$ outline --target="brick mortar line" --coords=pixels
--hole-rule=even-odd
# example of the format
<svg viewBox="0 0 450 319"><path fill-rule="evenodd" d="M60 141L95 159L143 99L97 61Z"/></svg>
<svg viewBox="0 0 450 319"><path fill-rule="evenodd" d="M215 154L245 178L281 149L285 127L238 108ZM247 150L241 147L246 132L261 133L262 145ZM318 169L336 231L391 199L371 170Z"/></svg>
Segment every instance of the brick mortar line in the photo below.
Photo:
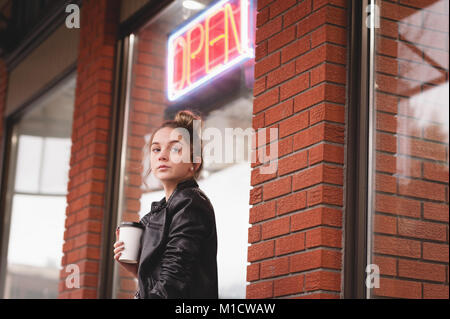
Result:
<svg viewBox="0 0 450 319"><path fill-rule="evenodd" d="M102 91L97 89L93 90L92 91L89 95L85 93L88 92L90 87L95 87L95 84L90 84L92 85L88 88L77 94L74 102L75 106L81 106L84 102L85 103L91 99L95 95L99 94L103 94L107 96L111 96L110 92L106 93ZM108 104L101 102L92 103L94 102L89 102L86 104L91 104L95 107L99 106L103 106L112 107L111 103ZM78 107L78 112L79 110L80 112L79 107ZM85 95L87 96L82 96Z"/></svg>
<svg viewBox="0 0 450 319"><path fill-rule="evenodd" d="M90 195L96 195L103 196L106 194L94 191L90 191L90 192L84 194L78 195L80 196L75 197L69 201L70 200L66 200L67 204L69 205L80 199ZM66 195L66 199L68 197L69 193L73 192L76 189L72 188L71 188ZM89 204L89 206L97 207L101 207L105 208L102 206L95 205L93 204ZM101 182L105 184L107 183L103 182ZM78 189L78 186L74 186L77 187ZM84 184L86 184L85 182Z"/></svg>
<svg viewBox="0 0 450 319"><path fill-rule="evenodd" d="M281 67L293 62L296 62L296 60L309 53L320 48L322 46L328 45L329 46L334 46L347 49L347 45L342 45L327 41L325 41L316 46L309 49L301 54L294 57L288 60L283 63L281 61L281 57L282 49L286 48L290 44L303 38L296 38L278 49L269 53L265 56L256 61L255 59L255 65L267 59L276 53L280 52L280 65L276 68L281 68ZM342 66L346 66L347 61L343 64L325 60L320 63L326 62L331 63L335 65ZM255 75L254 79L257 80L263 76L268 74L269 72L273 72L275 69L269 71L264 73L257 77ZM305 73L306 71L302 72L295 75L299 75Z"/></svg>
<svg viewBox="0 0 450 319"><path fill-rule="evenodd" d="M406 7L420 11L425 10L431 12L436 12L438 11L434 11L427 9L426 8L428 7L422 8L415 7L413 6L409 6L406 4L399 4L396 2L395 1L397 0L383 0L389 3L401 5L400 6Z"/></svg>
<svg viewBox="0 0 450 319"><path fill-rule="evenodd" d="M279 16L283 16L289 11L293 10L300 5L301 1L302 0L298 0L295 4L288 8L283 11L279 12L276 16L274 16L268 20L269 21ZM309 15L314 12L316 12L325 7L329 7L338 8L347 11L347 7L341 7L337 5L330 3L328 3L321 6L321 7L314 10L312 6L311 5L311 10L309 14L307 15ZM255 6L257 13L261 12L262 10L266 8L270 8L274 2L272 2L259 9ZM265 23L258 27L264 26L267 22L267 21L266 21ZM284 18L283 20L283 28L284 26ZM270 9L269 11L269 16L270 14Z"/></svg>
<svg viewBox="0 0 450 319"><path fill-rule="evenodd" d="M70 189L69 188L66 194L65 193L66 198L69 192L74 190L80 186L85 184L95 182L102 183L106 184L106 180L102 180L94 178L88 181L84 182L81 183L76 185L72 185ZM77 173L74 177L78 175ZM98 192L97 194L99 194ZM85 195L84 193L83 195Z"/></svg>
<svg viewBox="0 0 450 319"><path fill-rule="evenodd" d="M81 164L84 161L91 158L92 157L97 157L102 159L106 159L109 157L106 155L101 155L94 153L95 154L91 154L81 160L71 163L70 162L71 168L77 164ZM95 168L106 169L106 167L102 167L93 165L94 166L89 166L89 167L85 169L80 171L76 174L73 176L79 175L79 173L83 172L89 169ZM87 145L82 147L83 148L89 146L90 144ZM77 154L80 151L76 151ZM100 143L99 141L98 143ZM106 144L105 142L104 144ZM69 176L70 178L70 175Z"/></svg>
<svg viewBox="0 0 450 319"><path fill-rule="evenodd" d="M327 203L319 203L311 206L306 206L305 208L286 213L279 215L274 216L277 217L281 217L294 214L305 210L305 211L323 207L332 209L339 210L343 209L344 207ZM284 194L278 197L274 198L275 202L279 199L281 199L292 195L298 193L305 191L303 189L301 190L291 191L290 193ZM270 200L260 202L255 204L251 208L260 206L271 201L272 201L272 199L268 199ZM268 218L270 219L265 219L267 220L272 219L274 218ZM312 186L308 188L312 188L315 186Z"/></svg>
<svg viewBox="0 0 450 319"><path fill-rule="evenodd" d="M439 164L441 165L444 164L448 167L448 163L447 161L443 161L425 158L414 156L406 154L400 154L396 152L394 152L394 153L382 150L376 150L376 152L382 154L386 155L390 155L396 157L396 158L401 157L407 159L412 159L420 161L424 163ZM444 146L448 146L448 143L447 145ZM259 164L258 167L260 166Z"/></svg>
<svg viewBox="0 0 450 319"><path fill-rule="evenodd" d="M448 286L448 284L442 281L434 281L427 279L421 279L408 277L396 276L388 275L384 274L380 274L380 278L391 279L396 279L398 280L409 281L424 284L424 283L431 284L440 284L444 286Z"/></svg>
<svg viewBox="0 0 450 319"><path fill-rule="evenodd" d="M273 160L272 161L272 162L276 160L279 162L279 161L298 154L308 151L317 146L322 144L329 143L326 141L324 142L316 143L309 146L305 148L298 149L289 153L283 155ZM322 164L325 162L333 166L342 166L345 164L333 162L328 162L325 160L320 161L311 165L310 163L309 165L309 157L308 159L308 163L306 167L297 170L293 172L287 173L279 176L279 177L283 176L284 177L288 175L289 174L293 173L309 168ZM262 163L259 165L252 167L252 170L269 163L271 162L269 161ZM255 150L251 150L257 152L261 151L263 152L266 147L262 147ZM342 144L337 143L333 144L330 143L329 145L337 146L341 146L342 148ZM254 187L260 184L256 184L250 186ZM276 143L274 142L273 142L269 144Z"/></svg>
<svg viewBox="0 0 450 319"><path fill-rule="evenodd" d="M392 255L380 253L372 253L373 257L378 257L376 256L388 258L387 257L391 258L396 257L396 265L395 269L398 274L398 267L397 262L398 264L399 259L404 259L410 261L417 261L427 263L435 264L440 265L447 266L449 265L448 262L442 261L438 261L427 259L422 258L424 257L416 258L404 256Z"/></svg>
<svg viewBox="0 0 450 319"><path fill-rule="evenodd" d="M442 126L445 128L447 123L437 122L431 121L427 121L420 118L415 117L408 114L398 113L400 112L394 113L384 110L383 110L378 107L375 111L383 114L394 115L398 117L420 121L437 125ZM393 97L399 98L403 98L402 96L398 96L394 94L390 93L386 93L382 91L377 92L385 95L389 95ZM396 102L397 104L397 108L399 108L401 102ZM398 133L390 133L393 134L400 134ZM405 98L408 99L409 101L409 98ZM334 103L337 104L339 103Z"/></svg>
<svg viewBox="0 0 450 319"><path fill-rule="evenodd" d="M256 113L252 113L253 118L262 113L274 108L291 99L293 100L300 95L317 88L322 85L331 84L338 86L334 82L324 81L295 94L284 100L281 100L272 105L265 108ZM325 98L324 99L303 109L299 112L295 112L290 116L286 118L288 118L312 108L313 107L319 105L323 103L329 103L338 106L344 106L345 108L346 103L339 103L332 101L330 101ZM339 87L346 87L346 85L342 84L343 85L339 85ZM265 127L268 128L270 127Z"/></svg>
<svg viewBox="0 0 450 319"><path fill-rule="evenodd" d="M309 211L318 208L328 208L336 210L337 209L342 209L342 207L340 206L330 204L326 203L322 203L307 207L284 213L280 215L276 215L275 217L282 217L295 214L304 211ZM276 202L277 200L289 197L290 196L304 192L303 190L296 190L291 193L283 195L273 202L277 203ZM268 200L270 201L261 202L254 205L250 208L256 208L268 203L272 200ZM268 218L270 219L266 219L264 220L269 220L274 218ZM253 224L252 225L259 223L257 222Z"/></svg>
<svg viewBox="0 0 450 319"><path fill-rule="evenodd" d="M142 102L146 102L150 104L153 104L160 107L165 107L167 106L163 103L157 102L150 102L146 99L135 97L130 97L130 102L135 102L133 101ZM133 106L132 104L131 106Z"/></svg>
<svg viewBox="0 0 450 319"><path fill-rule="evenodd" d="M254 188L261 186L270 182L276 181L278 177L278 179L282 179L289 176L294 176L298 173L305 172L316 167L323 165L323 166L327 165L332 167L339 168L343 167L343 165L338 163L328 163L324 164L324 162L318 162L311 165L309 165L303 168L281 175L274 176L274 177L261 182L254 185L249 185ZM297 189L296 190L292 189L291 192L292 193L303 190L304 189L308 189L318 184L324 184L343 187L343 185L339 184L334 184L327 182L322 181L318 183L305 188ZM281 198L279 197L283 196L288 194L284 194L279 196L275 197L277 198ZM273 199L269 199L268 201L272 200ZM296 154L299 153L298 151Z"/></svg>
<svg viewBox="0 0 450 319"><path fill-rule="evenodd" d="M303 131L309 128L323 124L331 124L342 127L344 124L336 122L331 122L324 120L326 121L321 121L313 124L313 125L285 136L260 146L257 148L251 148L252 151L264 150L265 148L269 147L269 150L271 144L279 143L284 140L294 136L298 133ZM296 150L281 156L282 157L276 158L279 160L284 158L292 154L311 149L319 145L323 144L327 144L335 146L340 146L341 148L344 144L326 140L322 140L318 142ZM253 169L261 166L268 163L265 162L251 168ZM386 152L389 154L394 154L390 153ZM296 113L299 114L301 113Z"/></svg>
<svg viewBox="0 0 450 319"><path fill-rule="evenodd" d="M282 217L285 215L291 215L302 211L303 210L311 210L316 208L325 207L331 208L333 209L340 210L344 209L344 207L327 203L318 203L311 206L308 206L303 209L298 210L284 214L280 215L276 215L276 217ZM274 198L275 199L279 200L278 199L303 191L304 190L296 190L296 191L281 195L281 196ZM268 202L272 200L271 198L270 200L264 201L261 202L260 205ZM311 189L316 186L310 186L312 187L308 187L308 189Z"/></svg>
<svg viewBox="0 0 450 319"><path fill-rule="evenodd" d="M279 255L275 255L275 240L280 239L290 236L288 235L293 235L305 232L305 243L306 241L306 231L309 231L317 229L321 229L326 228L322 225L318 225L309 228L296 231L292 233L289 233L266 239L263 239L257 242L252 243L248 244L247 251L247 263L255 264L260 263L264 261L274 260L289 256L302 254L308 252L313 252L317 250L323 250L339 252L343 252L343 247L335 247L322 245L311 247L307 247L306 244L304 249L283 254ZM253 261L248 261L248 248L249 248L257 244L267 243L273 241L274 243L274 255L270 257L266 257L261 259L257 259ZM335 228L330 228L331 229L337 229Z"/></svg>
<svg viewBox="0 0 450 319"><path fill-rule="evenodd" d="M274 281L277 279L282 279L287 278L298 275L306 275L311 273L315 273L320 271L324 271L334 273L339 273L339 275L342 271L342 269L335 269L322 267L318 267L316 268L294 272L290 272L290 273L274 277L271 277L260 279L253 281L249 282L247 281L247 286L260 283Z"/></svg>
<svg viewBox="0 0 450 319"><path fill-rule="evenodd" d="M304 188L293 190L292 189L292 183L291 186L291 191L288 192L265 200L262 201L265 202L281 198L281 196L288 195L286 194L291 194L294 192L302 190L304 191L308 191L319 186L330 186L330 187L342 189L344 185L333 184L326 182L320 182L318 183ZM274 182L292 175L287 175L289 176L285 176L274 179L276 180L271 180L262 184L258 184L258 186L256 187L264 186L262 185L267 184L270 182ZM344 208L342 206L336 205L336 207ZM307 206L310 207L316 206L314 205L312 206ZM332 204L327 203L331 206Z"/></svg>
<svg viewBox="0 0 450 319"><path fill-rule="evenodd" d="M328 64L338 66L344 66L344 65L332 62L327 61L323 61L318 64L314 65L312 68L307 70L300 73L297 73L293 76L273 86L267 88L263 91L253 96L254 99L260 97L265 93L278 87L281 88L285 84L301 76L306 74L319 67ZM342 83L331 81L326 79L316 83L316 84L311 87L295 94L279 102L283 102L288 100L311 88L316 87L323 83L332 84L338 86L346 86L346 83ZM268 77L269 73L273 73L273 72L281 69L282 68L277 68L270 71L264 76ZM342 105L344 104L333 102L331 102L335 104ZM262 76L258 78L259 80Z"/></svg>
<svg viewBox="0 0 450 319"><path fill-rule="evenodd" d="M344 145L338 143L325 141L325 143L320 142L318 143L313 144L305 148L301 148L289 153L282 155L282 156L271 161L267 161L255 166L251 167L252 170L256 170L258 168L265 166L271 162L279 161L287 158L287 157L295 155L299 153L311 150L313 148L326 143L329 145L341 147ZM324 159L316 163L322 163L339 165L344 166L344 164L343 163L339 163L328 161ZM258 151L264 152L264 147L251 151L260 152ZM288 174L290 173L286 173L286 174L281 176L283 176ZM251 161L250 164L252 164ZM308 161L309 163L309 158ZM256 184L255 187L257 186Z"/></svg>
<svg viewBox="0 0 450 319"><path fill-rule="evenodd" d="M95 156L106 157L107 155L95 152L92 153L87 155L87 157L83 157L83 158L73 163L75 165L80 163L87 158L92 157L90 156ZM87 147L94 143L102 144L106 145L110 145L109 144L101 141L94 141L85 146L81 146L83 147L81 149L74 152L72 153L80 153L82 149L87 149Z"/></svg>
<svg viewBox="0 0 450 319"><path fill-rule="evenodd" d="M97 249L101 248L101 244L97 246L91 245L88 243L87 245L79 246L81 247L74 248L65 252L64 251L64 255L67 259L67 254L74 251L79 250L86 248L93 248ZM102 258L97 259L89 258L82 258L83 260L100 261L101 259ZM70 239L74 239L80 235L76 235L76 236L70 238ZM112 245L111 247L113 249L114 249ZM80 233L83 234L85 233ZM96 234L98 234L97 232Z"/></svg>
<svg viewBox="0 0 450 319"><path fill-rule="evenodd" d="M416 64L418 66L424 65L426 66L430 66L430 68L433 68L442 71L448 72L448 69L438 66L431 65L430 63L427 63L427 61L419 62L412 60L401 59L390 56L388 56L384 54L377 53L376 56L380 56L394 60L395 62L399 62L397 61L400 60L400 62L407 62L412 64ZM376 70L374 71L377 73L385 75L394 76L398 76L401 78L409 79L411 78L404 77L400 77L402 76L398 74L399 70L398 68L395 75L388 73ZM436 84L429 82L420 82L423 83L430 83L434 85L436 85ZM411 79L414 81L418 81L419 80ZM445 52L448 53L448 51ZM376 69L376 64L375 67Z"/></svg>
<svg viewBox="0 0 450 319"><path fill-rule="evenodd" d="M387 131L379 130L381 129L376 129L376 132L382 132L386 134L390 134L396 136L402 137L406 137L411 139L415 141L422 141L431 142L440 145L448 147L449 145L449 143L428 139L424 137L418 137L411 135L403 134L399 132L395 132L395 133ZM437 161L439 160L435 160L433 161Z"/></svg>
<svg viewBox="0 0 450 319"><path fill-rule="evenodd" d="M81 221L76 222L67 227L65 225L64 228L65 232L71 228L76 225L81 224L87 221L88 222L100 222L103 220L101 219L97 219L87 218L89 219L84 219ZM89 233L100 234L102 233L101 229L99 232L87 231L89 230L79 233L80 234ZM66 239L64 240L66 241L73 238L77 237L79 235L74 235L76 236L69 237Z"/></svg>
<svg viewBox="0 0 450 319"><path fill-rule="evenodd" d="M441 241L433 239L414 237L404 235L396 234L390 234L377 232L373 231L375 232L372 232L372 236L378 235L379 236L389 237L390 239L394 238L395 239L403 239L411 241L417 241L415 242L425 243L444 244L448 244L448 240L442 241ZM391 255L394 256L399 256L401 255ZM401 256L403 257L408 257L406 256ZM414 257L410 257L408 258L412 258Z"/></svg>
<svg viewBox="0 0 450 319"><path fill-rule="evenodd" d="M438 224L442 224L448 226L449 224L448 222L430 219L425 218L422 216L417 218L409 216L403 215L393 214L380 211L375 211L375 213L381 215L389 217L397 217L407 219L409 220L420 221L432 222ZM398 233L398 228L397 231Z"/></svg>
<svg viewBox="0 0 450 319"><path fill-rule="evenodd" d="M409 77L403 76L398 72L400 71L395 71L398 73L394 74L388 73L381 71L377 71L374 73L395 78L395 80L405 80L409 81L414 82L421 85L423 84L430 85L436 87L441 86L432 82L419 80ZM427 66L431 64L426 64L418 63L417 64L421 65L425 65ZM439 70L441 69L437 67L433 68ZM448 72L448 70L440 70L442 71ZM446 74L443 74L442 77L446 76ZM384 92L379 89L377 90L383 92Z"/></svg>
<svg viewBox="0 0 450 319"><path fill-rule="evenodd" d="M290 99L294 99L293 100L297 97L310 91L317 88L322 85L331 84L340 87L346 87L346 84L337 85L333 82L328 81L324 81L317 84L293 95L283 100L280 100L274 104L263 109L258 112L251 114L254 116L258 115L270 109L280 105ZM314 104L302 109L301 111L302 112L314 106L318 105L322 103L332 103L335 105L340 105L345 107L346 103L339 103L332 101L331 101L324 97L322 100ZM305 71L305 72L298 74L300 75L304 73L310 71ZM300 112L296 112L292 114L299 114ZM274 89L276 88L272 88L272 90ZM267 93L268 91L264 92Z"/></svg>
<svg viewBox="0 0 450 319"><path fill-rule="evenodd" d="M79 260L77 260L76 264L80 263L83 262L90 262L99 263L99 260L90 258L83 258ZM73 264L75 264L76 263L67 263L63 265L62 264L58 266L61 267L57 270L62 271L63 271L66 266ZM61 262L63 258L64 257L61 257ZM71 273L67 273L68 275Z"/></svg>
<svg viewBox="0 0 450 319"><path fill-rule="evenodd" d="M398 198L403 198L410 199L418 201L431 203L440 204L447 204L448 206L448 202L446 201L440 201L427 198L418 197L414 197L409 195L394 193L390 193L378 190L375 190L375 194L389 195L394 196Z"/></svg>
<svg viewBox="0 0 450 319"><path fill-rule="evenodd" d="M288 273L280 275L276 275L271 277L261 278L261 276L259 280L262 280L271 279L275 281L276 280L288 278L297 275L306 273L304 272L306 271L299 271L301 272ZM341 269L330 268L324 267L320 267L321 269L332 272L339 272L339 273L343 270ZM310 272L315 271L310 269L309 269L307 270L310 274ZM251 283L256 283L258 280L254 281L249 282ZM313 268L316 269L318 268Z"/></svg>
<svg viewBox="0 0 450 319"><path fill-rule="evenodd" d="M440 48L422 44L421 43L409 41L403 38L402 40L400 37L401 33L399 33L399 38L395 39L396 42L399 42L408 44L412 45L421 49L431 49L439 51L446 53L448 53L448 51L449 50ZM388 37L381 34L377 34L377 37L384 38L392 40L394 40L393 38ZM448 33L436 31L432 31L434 32L438 32L443 34L448 35ZM421 30L423 29L422 27L418 27L416 28ZM379 54L377 50L377 55Z"/></svg>
<svg viewBox="0 0 450 319"><path fill-rule="evenodd" d="M334 106L345 108L344 104L324 100L307 107L298 112L294 112L290 115L268 125L268 126L264 125L264 127L255 128L251 127L257 133L258 130L269 129L275 125L277 125L300 114L305 114L318 106L322 104L330 104ZM296 133L315 126L325 122L327 123L345 126L345 123L332 121L325 119L317 122L311 125L310 123L310 119L308 119L308 127L292 133L277 139L278 140L282 140L290 136L292 136ZM295 96L293 96L281 102L279 102L252 115L252 120L258 116L272 110L286 102ZM274 141L270 141L264 145L274 143ZM394 132L390 134L395 134ZM303 91L299 93L303 93Z"/></svg>
<svg viewBox="0 0 450 319"><path fill-rule="evenodd" d="M340 296L340 292L328 290L323 289L306 291L303 289L304 292L302 293L298 293L286 295L283 295L278 297L274 297L274 299L292 299L296 297L304 297L312 295L325 293L327 294L331 294L341 297L338 299L342 299L344 298ZM315 298L305 298L306 300L309 299L317 299ZM321 300L326 300L326 298L322 299L318 299Z"/></svg>
<svg viewBox="0 0 450 319"><path fill-rule="evenodd" d="M288 177L293 177L299 172L304 171L307 169L313 168L318 165L324 165L322 161L317 163L313 164L313 166L309 166L302 169L290 172L283 175L278 175L273 178L254 185L250 185L253 189L270 183L284 179ZM291 191L287 192L290 193L300 190L308 190L315 186L322 184L329 186L341 187L341 188L345 185L335 184L334 184L328 182L322 181L313 185L303 188L294 190L292 187L292 182L291 185ZM280 198L282 196L287 195L287 193L279 195L263 201L269 201L271 200ZM335 163L336 166L341 165L342 167L342 164ZM258 168L260 166L258 166L254 168Z"/></svg>
<svg viewBox="0 0 450 319"><path fill-rule="evenodd" d="M319 267L315 268L301 271L293 272L287 274L281 275L274 277L261 278L257 280L249 282L247 281L247 286L265 282L268 282L291 277L301 275L306 275L312 273L314 273L320 271L324 271L334 273L341 273L343 269L335 269L322 267Z"/></svg>
<svg viewBox="0 0 450 319"><path fill-rule="evenodd" d="M78 291L82 289L85 290L90 290L97 291L98 288L97 287L93 287L84 285L80 285L80 287L76 288L69 288L63 287L65 288L61 291L59 291L59 296L60 296L65 293L69 293ZM61 299L66 299L64 298L58 298Z"/></svg>
<svg viewBox="0 0 450 319"><path fill-rule="evenodd" d="M387 17L379 15L381 16L379 17L388 21L396 23L397 25L400 24L417 28L429 31L441 33L445 34L449 33L444 31L428 28L423 25L423 23L419 26L418 25L405 22L402 20L397 20ZM427 11L440 16L448 18L450 16L447 14L443 14L439 12L435 11L425 10ZM426 9L427 8L423 8L421 9L415 8L420 13ZM423 21L421 16L420 19L422 23ZM399 38L390 38L400 40ZM386 37L388 36L384 35L382 35ZM399 4L397 5L401 5L403 4ZM381 35L383 34L378 34Z"/></svg>
<svg viewBox="0 0 450 319"><path fill-rule="evenodd" d="M409 180L418 181L425 181L429 183L431 183L430 182L435 184L444 186L448 186L448 181L440 181L427 179L426 177L417 177L399 174L400 173L391 173L383 171L375 170L376 173L381 175L386 176L404 178Z"/></svg>
<svg viewBox="0 0 450 319"><path fill-rule="evenodd" d="M66 219L71 216L77 214L83 210L84 209L86 209L87 208L83 208L81 209L80 209L74 212L66 214ZM97 207L92 206L93 208L97 208L103 212L104 211L104 207L97 206ZM79 221L77 222L76 222L70 225L69 227L73 227L71 226L74 225L82 222L83 221ZM97 220L92 218L89 220ZM101 221L100 219L97 221ZM67 205L66 207L68 207Z"/></svg>
<svg viewBox="0 0 450 319"><path fill-rule="evenodd" d="M337 26L332 24L324 24L319 27L308 33L299 38L296 38L286 43L281 47L269 53L265 56L256 61L255 59L255 64L273 55L278 52L280 52L280 66L284 66L298 59L314 50L319 48L324 45L330 45L342 48L347 48L347 44L341 44L333 42L328 41L324 41L313 47L311 47L306 51L301 54L291 58L285 62L281 62L281 55L283 49L297 41L302 40L306 36L311 34L308 34L317 30L322 26L326 25ZM329 61L329 63L332 63L336 65L346 65L344 64ZM262 75L256 78L254 79L259 79ZM311 38L309 42L312 42ZM265 39L267 40L271 38Z"/></svg>
<svg viewBox="0 0 450 319"><path fill-rule="evenodd" d="M91 133L95 131L106 133L109 135L108 133L112 132L111 131L111 129L106 129L96 126L90 129L82 135L80 136L76 136L75 138L75 142L82 140L84 137ZM98 118L103 119L112 120L108 117L105 117L97 116L96 117L92 119L88 122L82 123L85 124L89 124L89 122L94 121ZM97 141L95 138L93 142L95 142L105 144L109 145L107 144L109 143L102 141ZM79 132L81 126L76 128L74 133L78 133L78 130ZM80 148L84 148L90 145L92 142L88 143L90 144L84 145ZM78 117L81 118L81 117L82 116Z"/></svg>
<svg viewBox="0 0 450 319"><path fill-rule="evenodd" d="M109 116L96 115L87 121L83 120L81 125L78 126L74 128L74 131L76 131L80 130L80 128L86 125L99 119L102 119L111 120L111 117ZM111 129L106 129L97 127L95 126L87 131L86 133L79 137L76 138L78 139L84 136L88 133L94 130L103 130L108 131ZM84 118L84 114L81 114L75 118L75 120Z"/></svg>
<svg viewBox="0 0 450 319"><path fill-rule="evenodd" d="M379 56L394 59L401 62L402 61L410 63L412 63L414 62L420 65L423 65L433 67L439 70L448 71L449 70L441 67L435 66L426 62L425 60L422 62L418 62L413 60L409 60L401 57L394 57L377 51L376 56ZM384 93L383 91L384 94L396 95L396 94L388 92ZM450 52L446 51L441 51L448 54ZM422 57L421 57L422 59L424 58Z"/></svg>
<svg viewBox="0 0 450 319"><path fill-rule="evenodd" d="M278 17L282 17L282 26L283 30L285 28L284 21L284 17L287 12L293 10L299 6L301 2L297 2L296 4L283 11L279 13L275 16L271 18L268 18L268 21L256 28L260 28L265 25L270 21L274 20ZM314 9L313 10L313 5L311 6L311 10L306 16L302 17L302 19L306 18L314 13L319 11L326 7L330 7L339 9L344 11L348 11L347 7L342 7L331 3L327 3L318 8ZM271 6L274 2L272 2L259 9L258 9L256 5L255 7L257 14L261 12L264 9ZM292 23L289 27L296 24ZM269 17L270 15L270 9L269 11ZM256 26L256 22L255 20L255 24ZM302 0L297 0L300 1Z"/></svg>
<svg viewBox="0 0 450 319"><path fill-rule="evenodd" d="M262 239L259 241L250 244L254 244L264 242L281 238L307 231L312 230L319 228L324 229L322 228L327 228L337 230L342 230L342 226L335 226L327 224L318 224L320 225L311 226L309 227L296 230L295 231L291 230L287 233L264 239ZM295 215L303 212L307 212L304 210L302 211L298 211L279 216L277 216L267 219L253 223L252 226L258 226L270 221L275 221L283 218L289 216ZM338 247L332 247L335 248L340 248ZM291 221L290 224L291 226Z"/></svg>

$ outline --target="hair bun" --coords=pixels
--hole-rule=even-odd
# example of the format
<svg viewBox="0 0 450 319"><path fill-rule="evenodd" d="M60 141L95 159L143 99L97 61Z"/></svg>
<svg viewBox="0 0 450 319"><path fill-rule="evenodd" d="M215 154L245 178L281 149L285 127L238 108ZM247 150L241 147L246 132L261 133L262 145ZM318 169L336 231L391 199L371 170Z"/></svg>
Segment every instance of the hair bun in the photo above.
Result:
<svg viewBox="0 0 450 319"><path fill-rule="evenodd" d="M194 122L192 121L197 120L201 121L201 117L188 110L182 110L177 113L174 119L174 120L179 126L184 127L192 127Z"/></svg>

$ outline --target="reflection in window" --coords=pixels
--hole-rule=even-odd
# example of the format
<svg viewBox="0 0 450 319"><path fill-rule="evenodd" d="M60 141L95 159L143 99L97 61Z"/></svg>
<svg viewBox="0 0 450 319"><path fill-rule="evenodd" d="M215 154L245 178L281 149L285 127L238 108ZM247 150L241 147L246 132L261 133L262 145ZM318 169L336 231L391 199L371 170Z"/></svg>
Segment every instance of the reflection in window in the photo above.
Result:
<svg viewBox="0 0 450 319"><path fill-rule="evenodd" d="M3 297L8 298L57 298L63 244L67 186L71 143L71 133L75 86L75 78L71 77L37 103L14 125L10 158L10 171L6 211L10 218L7 257L7 267Z"/></svg>
<svg viewBox="0 0 450 319"><path fill-rule="evenodd" d="M398 3L387 1L377 1L381 11L380 28L375 29L374 63L374 95L372 112L374 120L372 155L373 164L371 194L373 204L370 208L369 255L372 264L378 265L380 273L380 285L367 290L370 298L448 298L448 284L446 280L448 265L448 217L449 141L449 87L448 82L449 40L449 0L434 0L423 2L405 1Z"/></svg>

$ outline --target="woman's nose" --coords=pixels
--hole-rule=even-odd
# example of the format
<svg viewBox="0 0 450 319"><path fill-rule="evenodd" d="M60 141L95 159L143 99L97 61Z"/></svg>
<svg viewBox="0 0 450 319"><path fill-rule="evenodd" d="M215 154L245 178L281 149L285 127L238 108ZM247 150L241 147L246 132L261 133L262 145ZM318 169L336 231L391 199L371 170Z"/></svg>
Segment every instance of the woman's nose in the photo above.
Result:
<svg viewBox="0 0 450 319"><path fill-rule="evenodd" d="M162 160L164 161L168 160L169 156L169 154L167 150L167 148L166 150L165 148L161 150L159 155L158 160Z"/></svg>

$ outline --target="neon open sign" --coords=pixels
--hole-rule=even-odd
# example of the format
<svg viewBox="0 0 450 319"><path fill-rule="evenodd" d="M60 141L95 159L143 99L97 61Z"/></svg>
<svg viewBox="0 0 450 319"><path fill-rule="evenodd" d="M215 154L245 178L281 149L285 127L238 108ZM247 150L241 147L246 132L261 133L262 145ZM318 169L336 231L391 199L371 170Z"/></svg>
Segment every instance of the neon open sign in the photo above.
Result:
<svg viewBox="0 0 450 319"><path fill-rule="evenodd" d="M254 56L253 50L249 38L250 33L249 24L250 0L223 0L210 7L193 20L169 36L168 45L168 60L167 67L168 73L167 77L168 99L174 101L232 67Z"/></svg>

